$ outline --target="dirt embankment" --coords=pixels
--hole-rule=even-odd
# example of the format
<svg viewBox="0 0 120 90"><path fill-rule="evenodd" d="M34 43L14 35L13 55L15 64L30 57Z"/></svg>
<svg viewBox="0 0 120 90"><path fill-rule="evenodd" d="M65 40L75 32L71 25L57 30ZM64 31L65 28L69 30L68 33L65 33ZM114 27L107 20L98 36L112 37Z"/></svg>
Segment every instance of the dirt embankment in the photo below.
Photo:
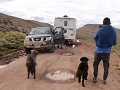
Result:
<svg viewBox="0 0 120 90"><path fill-rule="evenodd" d="M55 49L55 53L40 53L37 58L36 75L36 79L33 79L33 76L30 76L30 79L27 79L27 72L25 64L26 62L26 56L21 57L14 61L15 62L8 65L4 68L0 69L0 90L62 90L60 89L65 90L120 90L119 86L120 84L120 69L119 71L120 65L120 58L113 52L111 53L110 66L109 74L107 82L106 86L105 84L104 86L101 82L103 75L103 68L102 61L99 66L99 70L98 83L92 83L93 73L93 62L95 47L95 45L84 41L81 41L81 44L80 44L74 48L68 47L65 46L63 50L61 49ZM77 82L77 78L73 77L75 78L71 81L66 82L62 83L59 83L59 81L52 81L46 78L47 73L50 72L57 71L54 73L59 73L60 71L61 70L65 72L69 71L73 71L73 73L75 73L77 69L78 65L80 61L79 60L79 59L84 56L85 56L89 58L89 62L88 79L85 83L86 87L82 87L81 83L79 83ZM52 74L50 74L51 76L52 78Z"/></svg>
<svg viewBox="0 0 120 90"><path fill-rule="evenodd" d="M23 51L25 50L19 50L21 51L14 52L10 54L2 56L0 56L0 65L3 65L8 64L18 58L26 55L27 54Z"/></svg>

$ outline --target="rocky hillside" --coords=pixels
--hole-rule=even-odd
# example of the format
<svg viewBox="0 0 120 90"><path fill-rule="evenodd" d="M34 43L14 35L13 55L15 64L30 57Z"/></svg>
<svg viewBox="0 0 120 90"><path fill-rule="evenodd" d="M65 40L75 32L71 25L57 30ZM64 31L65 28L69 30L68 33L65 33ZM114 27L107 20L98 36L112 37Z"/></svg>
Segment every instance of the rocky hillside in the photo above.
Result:
<svg viewBox="0 0 120 90"><path fill-rule="evenodd" d="M35 21L26 20L11 16L3 14L4 13L0 13L0 31L12 31L10 30L14 31L27 32L31 29L31 28L41 26L50 26L53 27L49 24L40 22L39 23Z"/></svg>

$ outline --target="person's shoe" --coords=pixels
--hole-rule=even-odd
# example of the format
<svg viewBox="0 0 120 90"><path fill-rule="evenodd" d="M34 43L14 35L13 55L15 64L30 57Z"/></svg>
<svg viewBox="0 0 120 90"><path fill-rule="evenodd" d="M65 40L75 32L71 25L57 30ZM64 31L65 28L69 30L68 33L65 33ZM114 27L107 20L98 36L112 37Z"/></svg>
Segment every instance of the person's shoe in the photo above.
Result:
<svg viewBox="0 0 120 90"><path fill-rule="evenodd" d="M97 83L97 78L93 78L93 82L92 80L93 83Z"/></svg>
<svg viewBox="0 0 120 90"><path fill-rule="evenodd" d="M102 83L103 84L105 85L106 84L106 80L103 80Z"/></svg>

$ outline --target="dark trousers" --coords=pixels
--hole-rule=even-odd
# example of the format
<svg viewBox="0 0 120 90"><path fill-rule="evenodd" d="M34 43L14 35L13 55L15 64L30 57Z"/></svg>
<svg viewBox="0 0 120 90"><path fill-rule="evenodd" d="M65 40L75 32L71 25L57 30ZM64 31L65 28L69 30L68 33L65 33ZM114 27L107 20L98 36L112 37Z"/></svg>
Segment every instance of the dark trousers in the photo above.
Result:
<svg viewBox="0 0 120 90"><path fill-rule="evenodd" d="M103 67L104 69L103 80L106 80L108 76L109 66L110 53L96 53L95 51L94 57L94 61L93 66L94 70L93 75L94 73L94 78L98 79L97 78L98 74L98 67L101 60L103 60Z"/></svg>

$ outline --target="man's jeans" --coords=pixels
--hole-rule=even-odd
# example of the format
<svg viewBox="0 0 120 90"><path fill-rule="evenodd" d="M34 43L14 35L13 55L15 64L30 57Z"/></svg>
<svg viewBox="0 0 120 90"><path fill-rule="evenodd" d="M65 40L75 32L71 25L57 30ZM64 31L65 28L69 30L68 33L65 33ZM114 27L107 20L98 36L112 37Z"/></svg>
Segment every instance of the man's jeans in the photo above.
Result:
<svg viewBox="0 0 120 90"><path fill-rule="evenodd" d="M97 78L98 74L98 67L101 60L103 60L103 65L104 69L103 80L106 80L108 76L109 62L110 57L110 53L96 53L95 51L94 60L93 66L94 68L94 78L98 79Z"/></svg>

